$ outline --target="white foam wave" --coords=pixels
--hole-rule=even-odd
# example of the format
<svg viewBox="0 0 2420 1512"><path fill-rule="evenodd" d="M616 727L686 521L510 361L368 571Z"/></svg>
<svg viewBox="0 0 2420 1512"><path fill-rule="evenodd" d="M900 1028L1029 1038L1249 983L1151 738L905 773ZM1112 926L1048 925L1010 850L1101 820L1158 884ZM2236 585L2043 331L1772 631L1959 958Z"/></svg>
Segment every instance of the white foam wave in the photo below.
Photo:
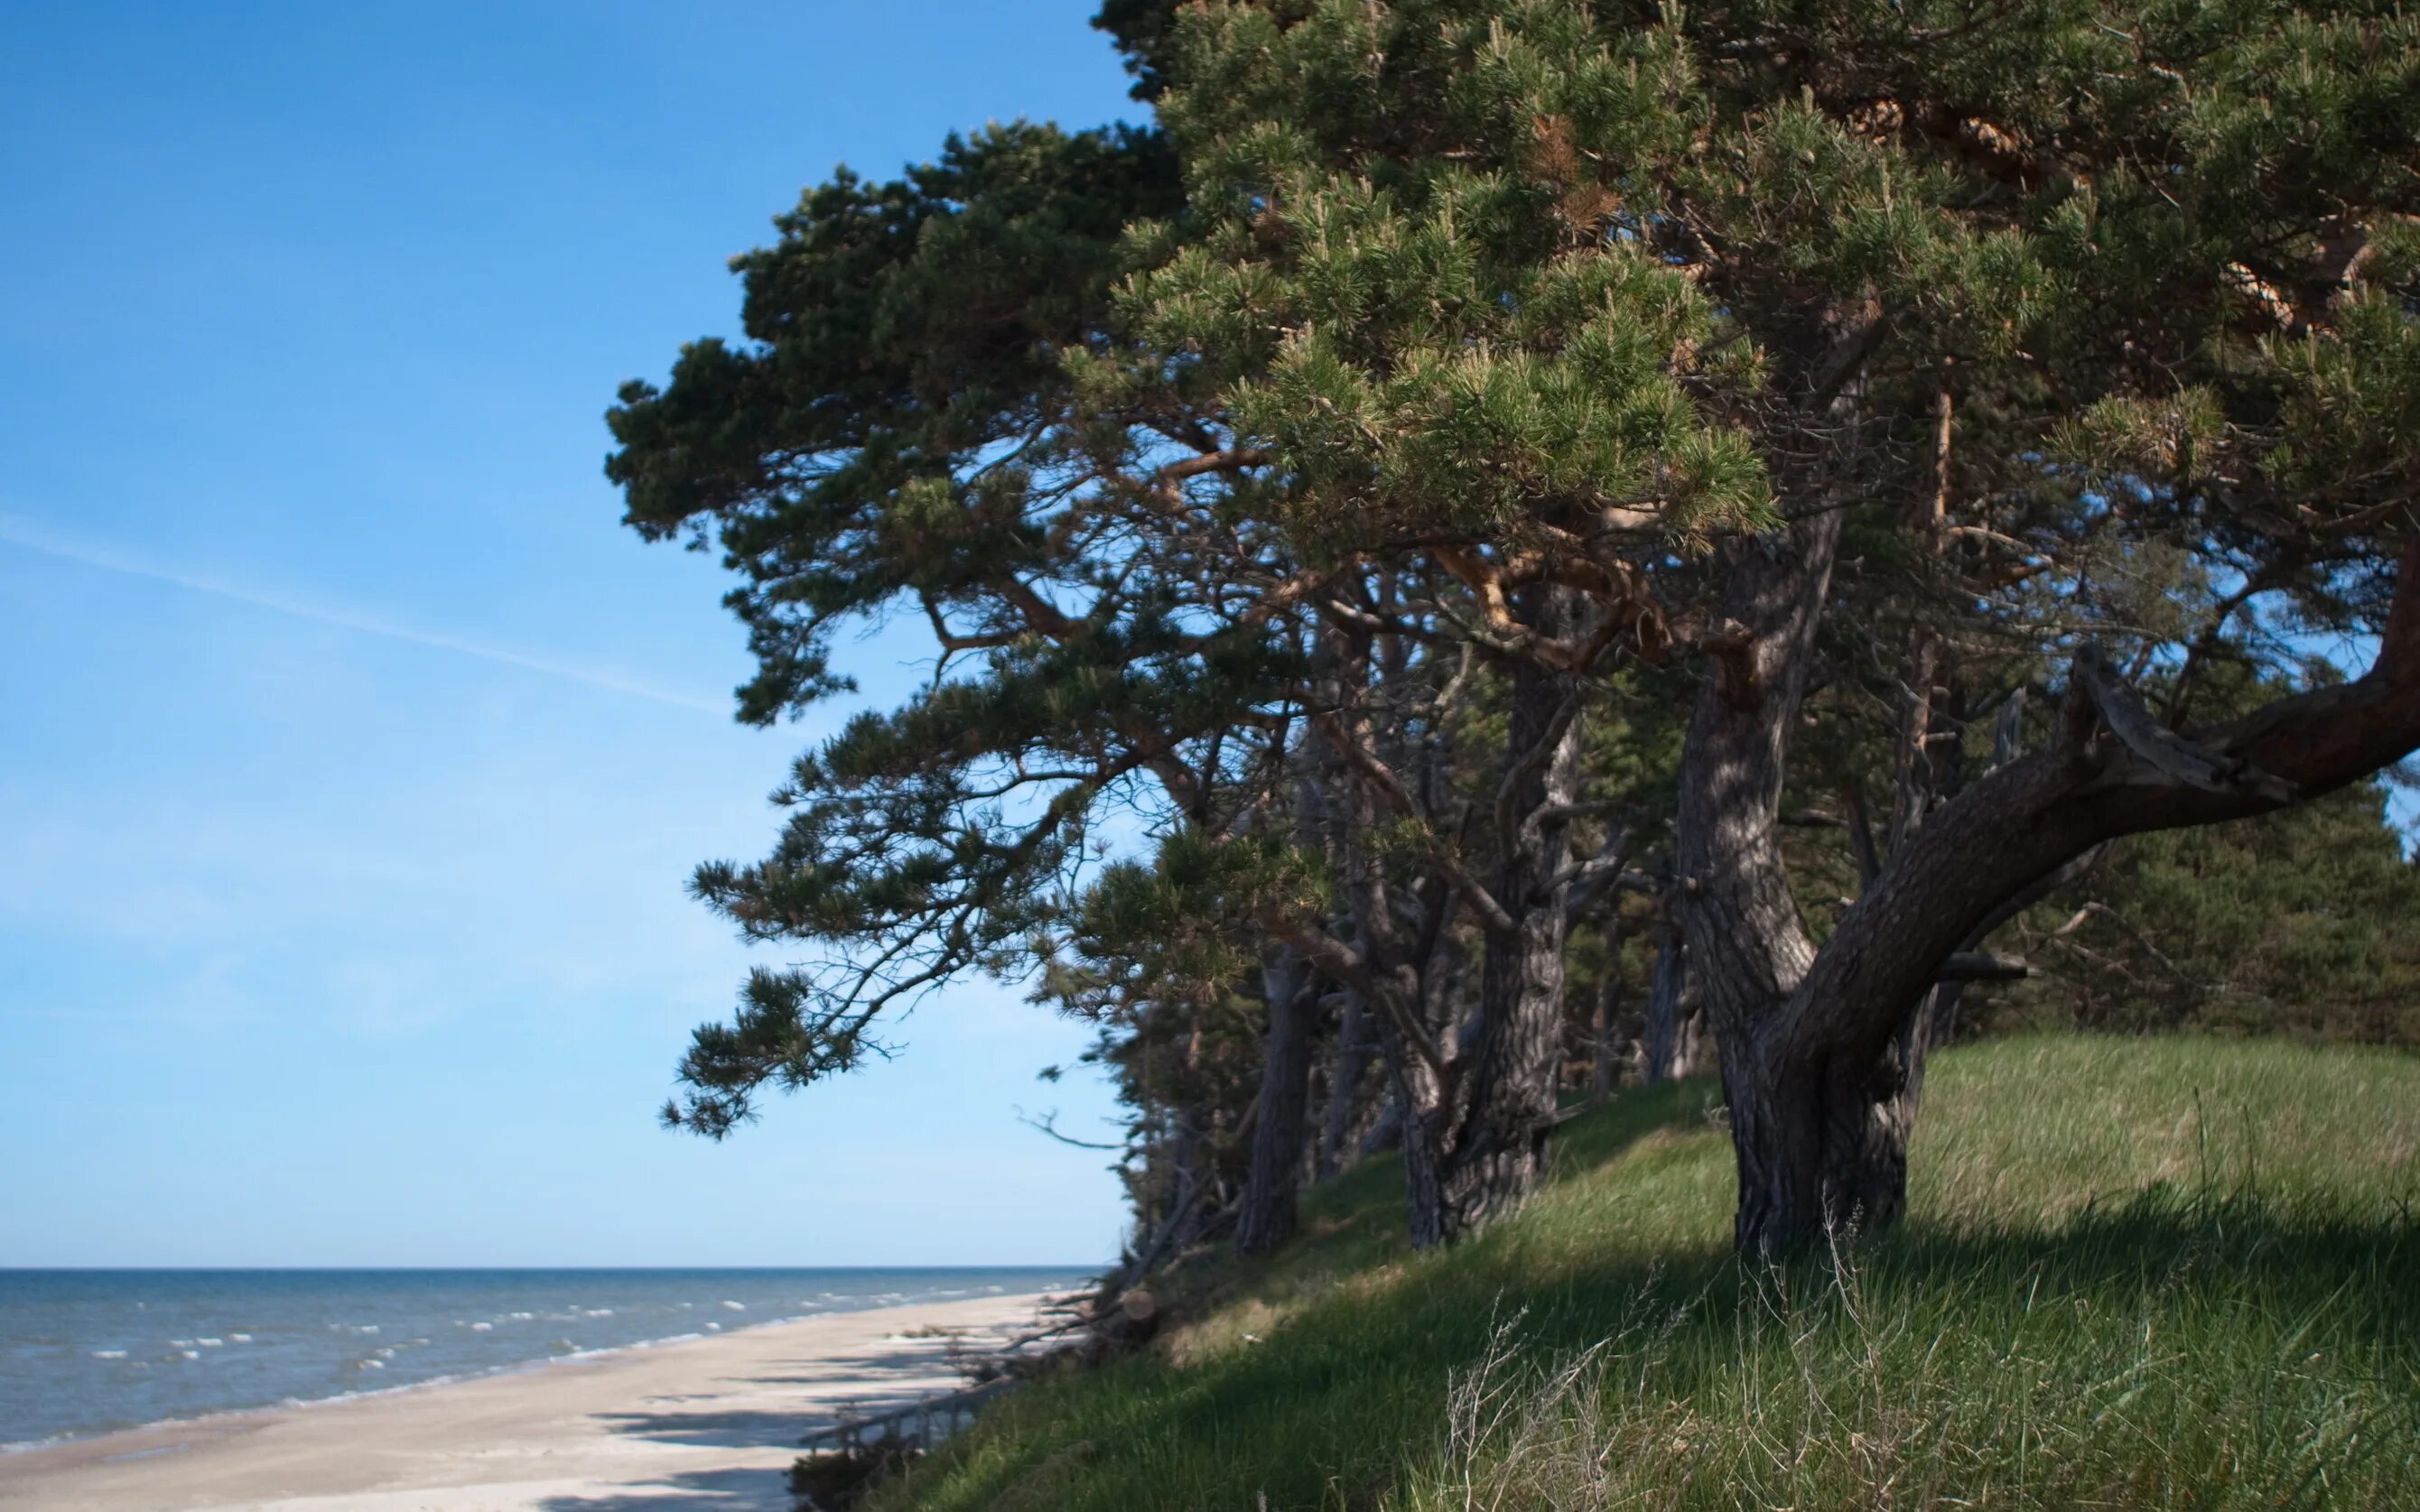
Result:
<svg viewBox="0 0 2420 1512"><path fill-rule="evenodd" d="M314 1408L338 1402L412 1392L464 1381L536 1369L569 1360L585 1360L634 1350L700 1340L725 1330L721 1322L701 1321L702 1332L681 1334L613 1347L582 1350L550 1358L527 1359L380 1387L367 1386L312 1398L287 1396L277 1405L287 1410ZM246 1408L160 1419L149 1427L249 1417L262 1409ZM71 1442L89 1435L68 1433L31 1443L0 1443L0 1456ZM871 1299L863 1295L828 1292L821 1296L845 1304L861 1305ZM372 1356L354 1362L359 1373L383 1369L383 1362ZM477 1332L489 1332L494 1325L457 1319L454 1325ZM163 1364L199 1358L198 1349L162 1357ZM253 1342L254 1335L230 1333L222 1336L229 1342ZM132 1370L149 1371L151 1361L136 1359L126 1362ZM760 1325L753 1319L733 1321L732 1328L742 1331ZM125 1358L125 1351L89 1351L99 1358ZM329 1329L341 1331L357 1326L331 1323ZM993 1285L983 1289L997 1293L1006 1288ZM187 1340L186 1345L199 1345L200 1340ZM378 1351L392 1355L392 1349ZM742 1303L736 1310L748 1310ZM376 1325L359 1331L374 1331Z"/></svg>
<svg viewBox="0 0 2420 1512"><path fill-rule="evenodd" d="M75 1436L70 1434L59 1434L38 1440L0 1443L0 1456L27 1453L72 1442Z"/></svg>
<svg viewBox="0 0 2420 1512"><path fill-rule="evenodd" d="M731 1300L725 1300L721 1303L721 1306L727 1310L737 1311L745 1311L746 1307L745 1304Z"/></svg>
<svg viewBox="0 0 2420 1512"><path fill-rule="evenodd" d="M91 1351L91 1358L102 1360L125 1360L129 1351L122 1350L103 1350Z"/></svg>

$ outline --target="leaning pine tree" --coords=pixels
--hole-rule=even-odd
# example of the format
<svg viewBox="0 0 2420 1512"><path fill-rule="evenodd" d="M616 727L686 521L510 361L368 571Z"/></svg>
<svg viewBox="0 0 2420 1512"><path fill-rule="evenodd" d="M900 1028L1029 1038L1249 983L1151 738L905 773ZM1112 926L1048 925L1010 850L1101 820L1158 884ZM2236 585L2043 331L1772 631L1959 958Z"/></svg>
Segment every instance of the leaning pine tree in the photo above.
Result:
<svg viewBox="0 0 2420 1512"><path fill-rule="evenodd" d="M1776 1254L1837 1225L1898 1217L1933 989L1995 927L2113 838L2260 813L2360 780L2420 745L2420 25L2395 5L1941 4L1651 8L1546 0L1289 0L1184 9L1164 54L1163 117L1184 158L1193 213L1218 220L1135 287L1137 320L1170 354L1219 372L1243 442L1267 455L1282 524L1308 561L1418 555L1470 590L1457 628L1503 656L1589 674L1612 653L1692 657L1702 671L1680 780L1677 908L1721 1052L1739 1164L1741 1248ZM1908 825L1822 939L1792 895L1776 825L1845 540L1920 564L1937 608L1914 660L2017 640L2057 668L1981 775ZM2132 685L2142 670L2190 665L2250 605L2281 625L2373 637L2374 663L2352 682L2301 687L2224 724L2196 725L2189 698L2152 713ZM2148 551L2183 558L2212 587L2209 625L2164 628L2122 615L2108 564Z"/></svg>

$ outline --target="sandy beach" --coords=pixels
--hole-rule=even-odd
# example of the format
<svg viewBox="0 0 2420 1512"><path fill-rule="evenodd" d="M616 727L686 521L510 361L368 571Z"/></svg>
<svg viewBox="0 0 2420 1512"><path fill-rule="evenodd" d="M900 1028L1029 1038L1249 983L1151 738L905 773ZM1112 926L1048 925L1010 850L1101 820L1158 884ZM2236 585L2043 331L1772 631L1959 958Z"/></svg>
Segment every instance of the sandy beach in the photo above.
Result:
<svg viewBox="0 0 2420 1512"><path fill-rule="evenodd" d="M80 1512L172 1512L188 1507L280 1512L623 1512L687 1507L790 1512L784 1475L801 1435L847 1411L876 1411L958 1387L943 1329L977 1347L1000 1341L1032 1320L1041 1298L1016 1296L839 1313L380 1396L142 1428L0 1457L0 1507Z"/></svg>

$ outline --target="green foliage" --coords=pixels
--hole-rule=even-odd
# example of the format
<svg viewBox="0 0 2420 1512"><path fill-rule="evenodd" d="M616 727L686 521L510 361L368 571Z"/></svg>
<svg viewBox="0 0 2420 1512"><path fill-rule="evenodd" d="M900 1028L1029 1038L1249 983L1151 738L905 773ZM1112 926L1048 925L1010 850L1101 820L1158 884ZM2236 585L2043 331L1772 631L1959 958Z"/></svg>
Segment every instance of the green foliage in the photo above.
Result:
<svg viewBox="0 0 2420 1512"><path fill-rule="evenodd" d="M1104 0L1092 24L1111 36L1125 57L1127 69L1138 79L1131 93L1139 100L1151 100L1164 90L1172 39L1173 19L1183 0Z"/></svg>
<svg viewBox="0 0 2420 1512"><path fill-rule="evenodd" d="M2420 867L2405 859L2379 786L2364 784L2297 808L2237 824L2136 837L2066 897L2020 921L2014 936L2050 977L2013 992L1987 1016L1986 1023L2059 1021L2103 1029L2206 1028L2404 1044L2420 1043Z"/></svg>
<svg viewBox="0 0 2420 1512"><path fill-rule="evenodd" d="M1217 376L1239 433L1270 452L1296 486L1288 522L1305 539L1345 550L1438 530L1504 542L1607 507L1652 512L1665 532L1683 537L1769 519L1762 467L1717 407L1737 368L1699 360L1715 334L1716 313L1690 280L1621 226L1621 196L1585 166L1567 107L1600 142L1677 153L1689 135L1683 61L1667 36L1652 31L1614 38L1615 50L1559 72L1505 28L1438 7L1376 8L1314 5L1293 25L1257 8L1204 8L1184 18L1186 71L1161 111L1186 159L1195 211L1187 241L1125 290L1126 319L1145 343ZM1571 8L1529 7L1528 19L1562 24L1552 44L1594 48Z"/></svg>
<svg viewBox="0 0 2420 1512"><path fill-rule="evenodd" d="M1525 826L1503 808L1512 670L1552 666L1600 725L1582 844L1613 809L1653 811L1702 663L1668 677L1632 662L1727 645L1712 548L1825 513L1847 520L1823 628L1825 665L1793 796L1840 808L1791 844L1819 934L1855 882L1842 844L1859 783L1912 749L1936 798L1977 771L2002 696L2049 688L2083 640L2140 672L2219 661L2287 672L2296 634L2379 628L2420 435L2420 25L2397 5L2168 0L1620 7L1588 0L1298 0L1199 5L1109 0L1099 13L1160 113L1155 129L993 128L887 184L839 172L779 222L780 241L742 258L744 341L687 347L666 385L625 389L609 467L641 534L721 546L758 663L739 713L767 723L839 689L831 637L903 610L926 616L945 653L932 686L856 721L798 766L771 856L700 869L696 890L754 940L810 943L817 962L752 978L733 1022L698 1031L673 1118L718 1134L752 1112L751 1092L845 1070L875 1049L878 1014L968 969L1015 975L1052 956L1045 995L1103 1019L1142 1119L1188 1141L1240 1123L1261 930L1327 907L1314 866L1253 827L1283 808L1304 716L1373 731L1355 781L1388 789L1382 817L1337 847L1451 959L1473 926L1447 906ZM2214 1021L2213 1001L2374 1036L2408 979L2408 878L2381 850L2376 809L2352 798L2259 829L2138 844L2115 874L2129 929L2190 949L2229 985L2152 1016ZM1124 805L1153 853L1083 877L1104 812ZM1364 659L1333 699L1311 645L1356 640ZM2322 850L2346 857L2332 898L2277 876ZM2118 958L2093 920L2047 946ZM2095 1017L2118 988L2083 956ZM1623 970L1599 919L1577 947ZM1458 1020L1450 972L1423 1011Z"/></svg>
<svg viewBox="0 0 2420 1512"><path fill-rule="evenodd" d="M2406 1057L2177 1038L2156 1041L2021 1039L1951 1052L1935 1067L1909 1224L1896 1235L1776 1271L1744 1270L1727 1255L1729 1156L1703 1082L1647 1089L1568 1126L1555 1184L1517 1217L1450 1251L1414 1257L1402 1245L1394 1166L1366 1165L1313 1194L1302 1238L1264 1263L1213 1262L1171 1279L1185 1324L1150 1354L1022 1390L988 1410L971 1433L876 1496L882 1512L961 1509L1524 1508L1950 1505L2143 1508L2390 1507L2420 1496L2420 1383L2409 1345L2420 1324L2412 1202L2420 1175L2420 1068Z"/></svg>
<svg viewBox="0 0 2420 1512"><path fill-rule="evenodd" d="M1172 158L1157 133L1126 128L1074 133L1021 123L947 142L939 161L878 185L842 169L776 222L782 239L733 261L743 281L743 346L708 338L685 347L666 387L632 381L608 418L618 446L606 471L626 494L628 523L649 538L718 536L728 565L747 581L726 601L749 626L760 673L740 693L742 717L761 723L845 686L829 670L829 637L847 618L878 613L910 592L940 605L979 598L1013 573L1050 578L1061 567L1046 519L1062 501L1051 486L1068 442L1036 435L1061 406L1056 354L1096 339L1126 222L1171 210L1177 190Z"/></svg>
<svg viewBox="0 0 2420 1512"><path fill-rule="evenodd" d="M1247 948L1270 918L1314 917L1326 911L1327 891L1319 858L1264 833L1218 841L1186 827L1161 841L1150 864L1125 860L1105 867L1066 917L1062 949L1043 981L1043 995L1096 1015L1120 1007L1134 1011L1151 1003L1218 997L1255 964Z"/></svg>

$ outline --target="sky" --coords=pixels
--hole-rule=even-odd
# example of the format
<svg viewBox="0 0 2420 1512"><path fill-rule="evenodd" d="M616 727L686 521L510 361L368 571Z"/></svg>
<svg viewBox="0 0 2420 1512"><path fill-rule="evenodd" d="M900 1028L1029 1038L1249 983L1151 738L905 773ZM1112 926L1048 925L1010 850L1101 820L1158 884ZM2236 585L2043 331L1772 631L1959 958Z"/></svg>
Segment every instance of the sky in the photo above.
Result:
<svg viewBox="0 0 2420 1512"><path fill-rule="evenodd" d="M759 855L774 832L763 795L846 705L772 731L737 726L728 710L749 664L716 560L639 541L600 471L616 385L664 374L682 341L736 328L730 255L770 239L769 219L840 162L887 177L956 130L1025 116L1086 126L1138 112L1087 0L789 0L785 4L153 5L29 0L0 8L0 1266L1101 1264L1115 1256L1122 1205L1104 1154L1060 1146L1017 1121L1020 1107L1097 1137L1112 1106L1089 1075L1039 1084L1087 1035L1000 985L954 987L898 1029L896 1059L784 1101L720 1147L655 1126L690 1026L724 1013L754 951L682 891L697 860ZM848 663L876 701L929 670L911 640L857 645Z"/></svg>

